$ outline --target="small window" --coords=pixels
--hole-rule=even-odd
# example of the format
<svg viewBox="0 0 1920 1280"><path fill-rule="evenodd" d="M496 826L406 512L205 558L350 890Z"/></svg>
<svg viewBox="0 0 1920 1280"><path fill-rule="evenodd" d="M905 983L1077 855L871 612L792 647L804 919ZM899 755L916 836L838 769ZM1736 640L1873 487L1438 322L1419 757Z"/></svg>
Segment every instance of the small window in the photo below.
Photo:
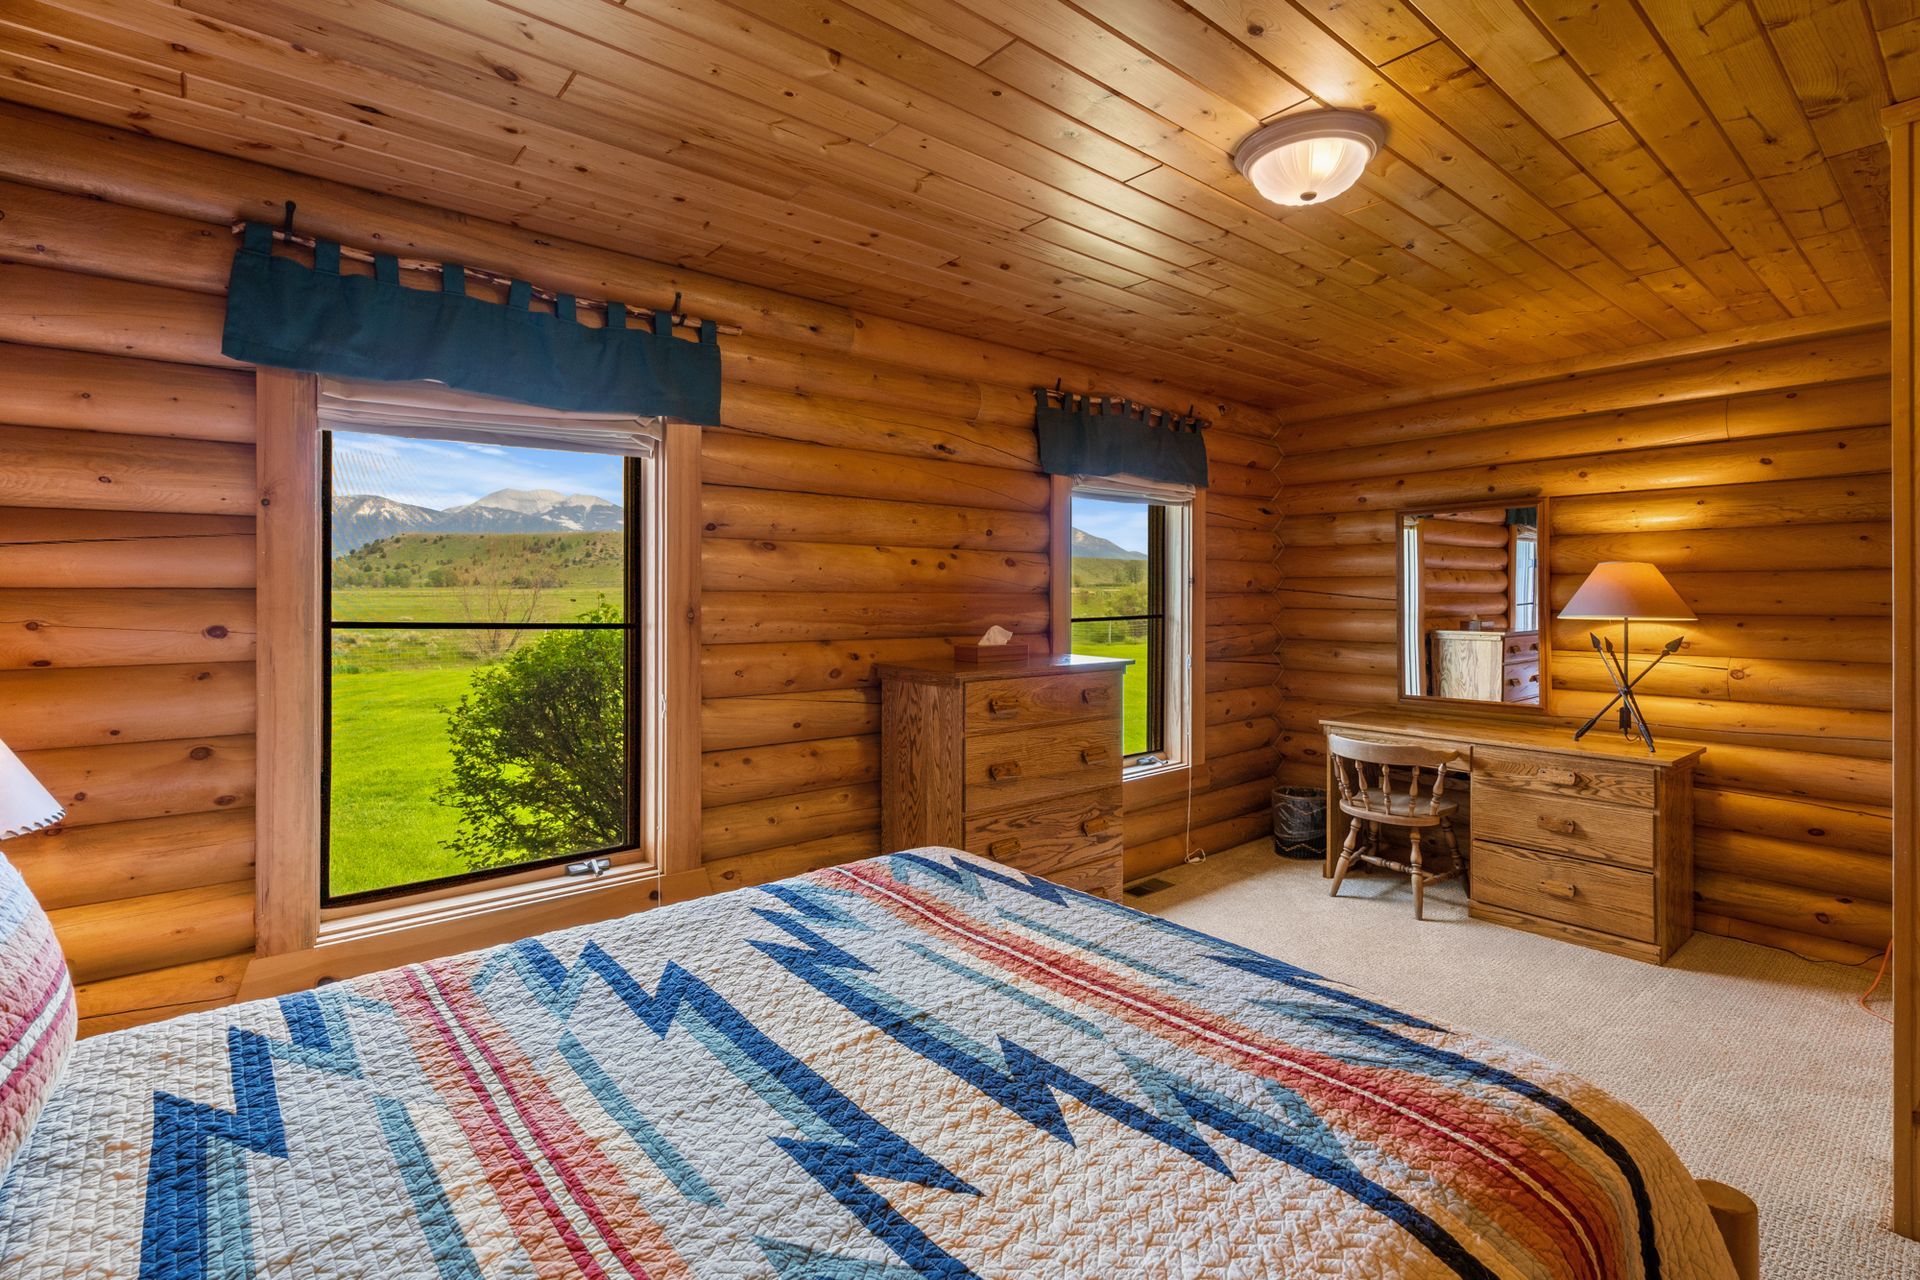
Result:
<svg viewBox="0 0 1920 1280"><path fill-rule="evenodd" d="M322 545L328 655L322 788L323 904L338 906L627 852L641 842L633 763L639 743L641 458L608 453L336 429L322 433Z"/></svg>
<svg viewBox="0 0 1920 1280"><path fill-rule="evenodd" d="M1142 768L1183 763L1189 758L1191 534L1191 499L1164 494L1149 485L1133 491L1122 481L1079 482L1073 489L1071 515L1071 651L1083 655L1125 657L1132 661L1123 674L1122 739L1128 766Z"/></svg>

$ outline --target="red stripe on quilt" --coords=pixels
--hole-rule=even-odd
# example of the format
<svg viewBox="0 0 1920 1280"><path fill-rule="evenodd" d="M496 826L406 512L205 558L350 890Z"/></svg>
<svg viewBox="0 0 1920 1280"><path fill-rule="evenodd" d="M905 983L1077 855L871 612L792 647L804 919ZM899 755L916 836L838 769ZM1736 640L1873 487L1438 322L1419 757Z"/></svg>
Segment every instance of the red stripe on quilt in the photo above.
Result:
<svg viewBox="0 0 1920 1280"><path fill-rule="evenodd" d="M548 1087L537 1067L516 1049L514 1039L495 1024L466 978L465 966L423 965L443 1000L489 1068L495 1082L569 1192L622 1265L635 1277L687 1277L690 1273L652 1217L634 1200L625 1201L620 1221L615 1219L594 1195L593 1186L626 1189L625 1177ZM636 1246L658 1255L649 1265L634 1254Z"/></svg>
<svg viewBox="0 0 1920 1280"><path fill-rule="evenodd" d="M435 1057L466 1081L468 1093L486 1119L478 1123L470 1108L448 1104L487 1174L514 1228L541 1273L556 1280L580 1274L607 1280L607 1275L553 1195L493 1101L454 1032L419 979L414 968L395 971L394 978L408 986L405 1001L423 1010L425 1017L404 1019L411 1028L431 1027L435 1036L414 1035L422 1055ZM575 1263L571 1269L552 1256L550 1235L538 1227L537 1216L544 1216ZM443 1085L447 1070L429 1072L438 1093L448 1095Z"/></svg>
<svg viewBox="0 0 1920 1280"><path fill-rule="evenodd" d="M1602 1256L1618 1256L1613 1216L1593 1211L1594 1187L1555 1189L1573 1171L1542 1163L1543 1152L1507 1140L1511 1126L1487 1125L1458 1093L1403 1073L1351 1064L1222 1022L1220 1016L1128 980L1078 954L1064 952L988 925L888 876L889 884L872 878L877 867L828 869L854 881L863 893L903 918L928 923L958 939L972 954L1057 992L1069 986L1080 995L1165 1038L1169 1029L1187 1047L1257 1075L1286 1078L1287 1087L1345 1112L1345 1123L1377 1141L1416 1145L1430 1153L1456 1183L1465 1167L1480 1170L1475 1208L1487 1213L1493 1205L1517 1211L1508 1228L1523 1236L1549 1230L1559 1252L1589 1277L1603 1274ZM1360 1102L1365 1113L1338 1106L1337 1098ZM1539 1207L1529 1214L1515 1194ZM1472 1159L1464 1166L1455 1156L1462 1151Z"/></svg>

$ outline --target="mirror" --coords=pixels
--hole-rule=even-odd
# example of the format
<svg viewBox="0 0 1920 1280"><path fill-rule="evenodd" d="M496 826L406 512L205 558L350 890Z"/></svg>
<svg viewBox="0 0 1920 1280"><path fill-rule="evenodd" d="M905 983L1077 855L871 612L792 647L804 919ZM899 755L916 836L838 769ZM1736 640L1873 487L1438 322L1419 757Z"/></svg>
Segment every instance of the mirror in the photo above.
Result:
<svg viewBox="0 0 1920 1280"><path fill-rule="evenodd" d="M1398 513L1399 674L1401 698L1429 698L1541 708L1546 654L1541 645L1542 609L1545 595L1544 538L1545 500L1523 507L1479 507Z"/></svg>

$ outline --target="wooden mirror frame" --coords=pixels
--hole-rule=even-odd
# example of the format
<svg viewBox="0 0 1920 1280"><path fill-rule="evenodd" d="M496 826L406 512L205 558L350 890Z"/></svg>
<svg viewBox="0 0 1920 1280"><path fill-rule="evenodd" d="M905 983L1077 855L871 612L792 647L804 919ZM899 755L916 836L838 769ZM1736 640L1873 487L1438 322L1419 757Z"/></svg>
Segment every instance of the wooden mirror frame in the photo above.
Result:
<svg viewBox="0 0 1920 1280"><path fill-rule="evenodd" d="M1550 657L1552 642L1549 558L1549 498L1537 497L1495 502L1466 502L1395 510L1393 527L1395 606L1395 704L1417 707L1434 704L1529 716L1546 714L1550 687ZM1537 508L1536 596L1540 613L1538 665L1539 699L1528 703L1444 697L1436 694L1408 694L1405 690L1407 611L1411 604L1404 589L1406 580L1404 525L1408 517L1428 517L1445 513L1496 510L1503 512L1523 504Z"/></svg>

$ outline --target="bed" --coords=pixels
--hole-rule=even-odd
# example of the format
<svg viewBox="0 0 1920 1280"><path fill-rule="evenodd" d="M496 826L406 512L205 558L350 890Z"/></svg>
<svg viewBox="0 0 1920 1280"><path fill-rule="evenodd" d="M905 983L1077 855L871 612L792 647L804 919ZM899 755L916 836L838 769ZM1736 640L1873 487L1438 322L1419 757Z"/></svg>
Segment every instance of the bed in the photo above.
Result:
<svg viewBox="0 0 1920 1280"><path fill-rule="evenodd" d="M609 922L81 1041L0 1187L0 1275L8 1277L777 1277L781 1280L906 1280L910 1277L1631 1277L1724 1280L1734 1272L1704 1200L1674 1154L1638 1113L1576 1077L1513 1047L1454 1033L1267 955L950 850L895 854Z"/></svg>

